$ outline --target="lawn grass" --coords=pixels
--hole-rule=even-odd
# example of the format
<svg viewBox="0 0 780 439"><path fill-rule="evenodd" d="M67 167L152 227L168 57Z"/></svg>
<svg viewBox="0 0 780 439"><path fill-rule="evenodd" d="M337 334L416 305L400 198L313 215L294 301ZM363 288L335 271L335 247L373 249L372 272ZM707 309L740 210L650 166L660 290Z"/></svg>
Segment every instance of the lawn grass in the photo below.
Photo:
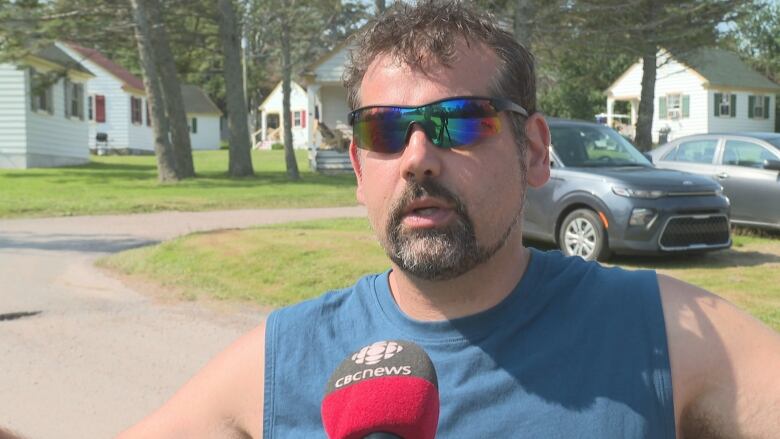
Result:
<svg viewBox="0 0 780 439"><path fill-rule="evenodd" d="M228 150L193 152L197 178L170 184L158 184L155 156L114 156L92 157L89 164L74 167L16 170L0 170L0 218L81 215L115 213L133 213L172 210L190 211L224 209L343 206L356 204L354 195L355 179L353 175L325 176L309 171L306 151L295 151L302 180L298 182L290 182L286 175L283 151L253 151L253 162L256 175L248 178L232 179L227 176Z"/></svg>
<svg viewBox="0 0 780 439"><path fill-rule="evenodd" d="M246 230L194 234L152 247L136 249L113 255L100 261L102 265L131 276L159 284L181 299L214 298L226 300L245 300L268 306L283 306L316 296L327 290L345 287L353 283L362 274L382 271L388 267L387 258L375 240L365 219L345 219L283 224ZM609 262L631 269L651 268L715 292L780 331L780 239L745 236L735 236L733 249L695 256L653 258L617 258Z"/></svg>

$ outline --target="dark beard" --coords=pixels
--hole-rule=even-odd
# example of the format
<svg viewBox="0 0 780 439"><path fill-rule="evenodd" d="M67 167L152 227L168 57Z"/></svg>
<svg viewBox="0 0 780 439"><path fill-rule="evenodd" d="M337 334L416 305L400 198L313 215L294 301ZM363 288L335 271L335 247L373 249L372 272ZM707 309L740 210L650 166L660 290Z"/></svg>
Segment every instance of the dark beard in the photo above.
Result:
<svg viewBox="0 0 780 439"><path fill-rule="evenodd" d="M488 247L480 246L477 242L473 224L464 204L457 196L434 180L426 179L422 184L411 181L391 209L386 232L386 240L382 243L388 256L401 270L421 279L433 281L440 281L456 278L488 260L505 245L511 233L520 220L520 212L497 242ZM435 197L452 205L455 211L456 219L444 228L407 230L402 224L403 212L410 203L423 196Z"/></svg>

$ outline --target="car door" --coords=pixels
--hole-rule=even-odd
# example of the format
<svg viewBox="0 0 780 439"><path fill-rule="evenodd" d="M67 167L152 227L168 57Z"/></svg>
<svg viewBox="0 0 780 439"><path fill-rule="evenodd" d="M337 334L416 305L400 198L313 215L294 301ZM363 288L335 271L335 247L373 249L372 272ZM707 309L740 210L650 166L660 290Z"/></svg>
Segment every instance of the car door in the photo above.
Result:
<svg viewBox="0 0 780 439"><path fill-rule="evenodd" d="M778 154L772 149L755 141L736 138L726 138L716 177L724 188L724 192L731 201L731 216L733 220L738 221L766 223L780 225L780 171L763 169L763 160L780 160Z"/></svg>
<svg viewBox="0 0 780 439"><path fill-rule="evenodd" d="M672 169L689 172L714 178L717 172L716 153L721 140L718 136L702 136L683 140L658 160L657 166L663 168Z"/></svg>

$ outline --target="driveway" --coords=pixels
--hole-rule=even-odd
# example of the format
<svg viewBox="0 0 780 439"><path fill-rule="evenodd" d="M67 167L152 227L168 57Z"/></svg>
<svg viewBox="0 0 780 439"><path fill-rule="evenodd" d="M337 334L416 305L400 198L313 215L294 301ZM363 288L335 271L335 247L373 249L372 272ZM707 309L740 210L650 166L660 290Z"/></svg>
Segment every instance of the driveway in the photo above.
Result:
<svg viewBox="0 0 780 439"><path fill-rule="evenodd" d="M8 220L0 220L0 425L31 439L110 438L162 404L212 357L242 333L258 324L264 316L255 309L221 309L194 303L162 303L138 292L93 267L94 261L104 255L139 246L152 244L192 232L301 220L366 215L362 207L345 208L222 211L190 213L172 212L147 214Z"/></svg>

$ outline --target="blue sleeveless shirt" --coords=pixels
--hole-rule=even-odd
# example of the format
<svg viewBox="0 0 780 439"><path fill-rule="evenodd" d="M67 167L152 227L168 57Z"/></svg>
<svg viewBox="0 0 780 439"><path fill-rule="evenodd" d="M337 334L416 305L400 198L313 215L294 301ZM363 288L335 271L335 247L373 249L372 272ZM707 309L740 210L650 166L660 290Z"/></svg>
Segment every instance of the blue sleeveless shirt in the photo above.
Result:
<svg viewBox="0 0 780 439"><path fill-rule="evenodd" d="M448 321L424 322L409 318L398 307L389 291L388 273L363 277L353 286L271 313L266 326L264 438L326 438L320 416L320 406L329 376L349 354L380 340L403 339L417 343L430 355L438 376L441 406L437 438L598 438L602 439L675 438L672 386L663 313L655 272L608 268L554 252L532 251L527 271L512 293L495 307L475 315Z"/></svg>

